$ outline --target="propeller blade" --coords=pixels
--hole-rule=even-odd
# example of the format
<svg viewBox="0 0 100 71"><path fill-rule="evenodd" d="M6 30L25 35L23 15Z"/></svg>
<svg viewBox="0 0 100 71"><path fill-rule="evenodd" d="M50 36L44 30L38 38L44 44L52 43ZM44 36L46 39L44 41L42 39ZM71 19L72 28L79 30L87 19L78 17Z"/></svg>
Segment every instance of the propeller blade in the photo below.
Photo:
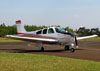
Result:
<svg viewBox="0 0 100 71"><path fill-rule="evenodd" d="M76 36L75 35L75 40L76 48L78 48L78 41Z"/></svg>

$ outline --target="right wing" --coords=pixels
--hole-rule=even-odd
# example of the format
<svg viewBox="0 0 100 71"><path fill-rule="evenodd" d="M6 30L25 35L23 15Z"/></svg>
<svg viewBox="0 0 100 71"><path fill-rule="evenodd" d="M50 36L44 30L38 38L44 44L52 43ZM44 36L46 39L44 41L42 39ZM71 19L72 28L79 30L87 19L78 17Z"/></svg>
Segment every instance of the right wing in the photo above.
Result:
<svg viewBox="0 0 100 71"><path fill-rule="evenodd" d="M90 35L92 36L87 36L81 37L77 37L77 41L78 40L90 38L97 37L97 35Z"/></svg>
<svg viewBox="0 0 100 71"><path fill-rule="evenodd" d="M34 42L38 41L39 42L52 43L57 43L59 41L57 39L45 38L32 37L21 36L17 35L8 35L5 37L16 39L28 41Z"/></svg>

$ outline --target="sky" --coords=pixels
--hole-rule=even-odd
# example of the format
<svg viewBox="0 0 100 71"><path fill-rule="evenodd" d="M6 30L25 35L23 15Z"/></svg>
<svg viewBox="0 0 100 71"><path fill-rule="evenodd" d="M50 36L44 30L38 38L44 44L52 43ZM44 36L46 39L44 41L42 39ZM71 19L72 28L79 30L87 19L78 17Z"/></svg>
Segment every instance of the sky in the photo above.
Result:
<svg viewBox="0 0 100 71"><path fill-rule="evenodd" d="M73 29L77 29L81 26L88 28L100 28L100 0L0 0L0 24L5 23L7 25L15 25L15 21L18 20L22 20L22 23L25 25L35 25L40 26L44 25L48 26L55 25L60 25L62 27L69 27Z"/></svg>

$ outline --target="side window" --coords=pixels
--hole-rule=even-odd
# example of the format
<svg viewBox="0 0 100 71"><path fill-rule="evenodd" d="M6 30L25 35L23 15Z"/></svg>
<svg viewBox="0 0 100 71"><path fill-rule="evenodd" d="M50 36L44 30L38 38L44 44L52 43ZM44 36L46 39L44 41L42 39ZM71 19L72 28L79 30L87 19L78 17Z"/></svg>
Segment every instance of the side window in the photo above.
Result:
<svg viewBox="0 0 100 71"><path fill-rule="evenodd" d="M41 34L42 30L38 31L37 30L36 34Z"/></svg>
<svg viewBox="0 0 100 71"><path fill-rule="evenodd" d="M51 33L54 33L54 30L51 28L49 28L48 31L49 35Z"/></svg>
<svg viewBox="0 0 100 71"><path fill-rule="evenodd" d="M44 29L43 32L43 34L47 34L47 29Z"/></svg>

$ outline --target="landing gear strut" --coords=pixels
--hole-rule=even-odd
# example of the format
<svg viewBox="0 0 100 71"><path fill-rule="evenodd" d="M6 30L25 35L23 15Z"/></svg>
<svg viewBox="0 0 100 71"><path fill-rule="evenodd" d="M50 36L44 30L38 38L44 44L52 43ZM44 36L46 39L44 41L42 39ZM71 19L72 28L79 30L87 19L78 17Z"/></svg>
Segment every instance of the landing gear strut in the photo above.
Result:
<svg viewBox="0 0 100 71"><path fill-rule="evenodd" d="M41 47L40 51L44 51L44 47Z"/></svg>
<svg viewBox="0 0 100 71"><path fill-rule="evenodd" d="M68 45L66 45L64 49L67 50L69 50L70 46Z"/></svg>
<svg viewBox="0 0 100 71"><path fill-rule="evenodd" d="M66 50L70 50L71 52L75 52L74 45L75 44L70 44L72 45L66 45L64 49ZM71 47L71 48L70 49L70 47Z"/></svg>

